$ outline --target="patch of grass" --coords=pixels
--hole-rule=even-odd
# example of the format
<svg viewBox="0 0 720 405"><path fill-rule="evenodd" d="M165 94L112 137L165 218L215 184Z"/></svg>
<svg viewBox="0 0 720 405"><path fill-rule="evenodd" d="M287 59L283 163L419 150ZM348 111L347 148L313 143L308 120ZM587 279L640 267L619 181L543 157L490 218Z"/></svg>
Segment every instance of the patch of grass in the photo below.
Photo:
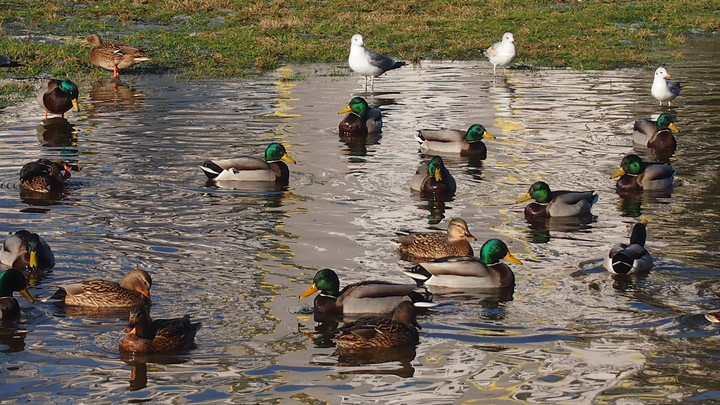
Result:
<svg viewBox="0 0 720 405"><path fill-rule="evenodd" d="M107 73L90 65L87 56L88 48L79 47L88 33L97 32L104 38L126 41L144 49L153 60L138 66L141 71L171 73L190 79L249 76L288 63L323 62L340 63L346 61L351 34L362 33L369 48L412 62L428 59L482 59L482 49L499 40L504 31L514 32L519 51L516 64L531 66L570 67L578 69L603 69L630 66L652 66L679 58L677 50L690 32L717 33L719 19L715 0L635 1L598 2L549 0L533 2L500 1L392 0L369 2L302 0L163 0L8 0L0 17L0 49L4 55L22 61L27 66L0 72L3 76L24 77L48 76L69 77L80 82L98 77L107 77Z"/></svg>

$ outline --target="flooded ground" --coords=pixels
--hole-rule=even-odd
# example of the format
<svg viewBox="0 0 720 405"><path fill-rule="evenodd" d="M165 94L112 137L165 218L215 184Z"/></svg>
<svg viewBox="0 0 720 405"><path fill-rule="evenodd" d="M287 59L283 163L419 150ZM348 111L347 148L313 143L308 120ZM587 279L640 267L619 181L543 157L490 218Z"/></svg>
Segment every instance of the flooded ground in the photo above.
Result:
<svg viewBox="0 0 720 405"><path fill-rule="evenodd" d="M653 69L578 72L570 70L510 70L494 79L487 62L428 62L394 71L375 81L375 93L363 93L361 77L346 75L346 66L285 67L264 78L234 82L179 83L167 78L124 75L121 83L81 83L81 111L67 114L67 122L45 122L34 98L2 111L0 166L0 232L29 229L44 235L56 253L56 270L31 288L33 294L45 298L62 282L93 277L119 279L126 270L142 266L154 276L152 316L159 318L188 314L202 322L196 349L178 357L122 357L117 348L128 315L72 312L45 301L32 305L23 300L23 321L4 325L0 333L2 399L12 402L54 403L161 402L218 403L519 403L716 403L720 401L718 327L706 322L702 313L720 308L717 196L720 69L716 62L720 41L705 39L689 44L684 61L666 66L684 89L672 107L660 106L649 94ZM435 295L438 306L420 315L421 341L415 352L375 359L340 359L310 313L312 299L298 300L319 268L335 268L344 284L369 279L410 282L390 240L400 230L444 229L450 217L464 217L477 240L475 252L487 238L502 238L524 265L512 265L517 281L512 298L483 293ZM672 193L619 197L610 178L632 146L632 121L666 111L677 116L679 150L670 159L677 173ZM419 128L465 128L474 122L484 124L498 139L486 141L489 156L483 162L448 156L444 160L459 184L455 198L441 204L411 195L408 181L424 158L412 136ZM281 141L295 160L287 189L208 186L198 165L209 158L261 153L270 141ZM600 197L590 220L529 224L517 199L540 178L556 189L596 190ZM612 244L628 240L628 227L641 215L648 219L648 247L657 265L647 277L620 279L604 272L600 262ZM36 198L19 190L18 171L23 164L41 157L68 159L81 165L67 193L54 200ZM361 95L384 112L383 137L348 143L338 141L338 113L353 95Z"/></svg>

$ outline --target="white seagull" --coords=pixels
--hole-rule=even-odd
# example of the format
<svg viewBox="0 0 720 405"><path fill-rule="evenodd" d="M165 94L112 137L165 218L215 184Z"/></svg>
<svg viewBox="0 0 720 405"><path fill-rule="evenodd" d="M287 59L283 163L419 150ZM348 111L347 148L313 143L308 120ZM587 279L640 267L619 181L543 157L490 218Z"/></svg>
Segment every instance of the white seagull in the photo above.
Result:
<svg viewBox="0 0 720 405"><path fill-rule="evenodd" d="M516 48L514 42L514 37L512 33L508 32L503 34L502 41L495 43L484 51L484 56L488 58L493 65L493 74L496 75L496 66L504 67L510 64L514 59L516 55Z"/></svg>
<svg viewBox="0 0 720 405"><path fill-rule="evenodd" d="M653 83L651 89L652 96L657 99L662 106L663 101L667 101L669 106L671 101L677 97L681 91L681 87L679 83L670 81L665 79L671 77L663 67L660 67L655 70Z"/></svg>
<svg viewBox="0 0 720 405"><path fill-rule="evenodd" d="M365 90L367 90L368 77L372 77L371 86L371 91L374 85L374 78L379 76L387 71L407 65L405 61L396 61L389 57L365 48L364 43L363 36L359 34L354 34L351 39L351 44L348 62L351 69L356 72L365 76Z"/></svg>

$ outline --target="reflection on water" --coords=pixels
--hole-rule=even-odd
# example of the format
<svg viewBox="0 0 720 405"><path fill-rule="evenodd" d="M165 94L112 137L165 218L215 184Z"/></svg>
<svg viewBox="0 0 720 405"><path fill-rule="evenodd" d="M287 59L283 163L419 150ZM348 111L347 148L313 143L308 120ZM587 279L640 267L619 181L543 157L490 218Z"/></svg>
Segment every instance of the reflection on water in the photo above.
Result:
<svg viewBox="0 0 720 405"><path fill-rule="evenodd" d="M40 298L51 295L56 285L85 278L115 279L131 268L141 265L153 274L153 313L159 318L185 312L204 324L196 338L197 348L181 356L128 360L117 349L127 315L70 314L47 302L21 303L24 319L1 329L3 397L9 401L106 403L111 402L254 402L439 403L481 401L488 403L630 403L713 403L719 400L716 338L719 328L704 321L701 313L719 308L717 214L718 100L713 87L720 75L714 60L720 41L703 38L686 46L686 60L673 69L685 88L672 107L659 107L649 93L653 68L584 73L565 69L512 70L494 80L486 63L441 63L429 61L386 74L382 93L361 93L362 78L333 75L337 67L284 68L266 77L236 82L176 83L167 78L135 76L132 82L98 82L81 86L81 110L54 122L46 122L33 99L2 111L4 148L0 153L0 233L25 228L43 234L57 256L55 271L31 289ZM517 287L509 294L435 292L438 305L417 317L423 327L416 351L401 356L366 359L336 353L332 338L337 322L317 323L308 312L309 303L296 299L319 268L334 267L345 284L371 278L408 283L391 238L398 229L416 229L452 217L466 218L478 241L500 236L525 265L514 268ZM671 195L619 195L610 176L623 156L633 152L632 123L668 110L679 119L678 150L669 158L678 174ZM455 198L445 202L413 196L408 183L424 157L412 135L421 127L463 128L478 121L498 138L488 141L485 162L442 156L457 182ZM298 164L291 167L290 185L279 190L208 184L199 167L209 157L255 154L272 141L282 142ZM596 190L600 196L590 220L528 222L515 198L539 179L563 189ZM640 214L648 219L648 247L657 265L646 277L619 278L602 271L601 260ZM41 158L78 162L84 170L72 176L67 191L53 199L21 195L18 172L23 163ZM384 112L383 137L348 143L337 135L338 110L353 95L361 95ZM288 81L297 71L308 74L304 81Z"/></svg>

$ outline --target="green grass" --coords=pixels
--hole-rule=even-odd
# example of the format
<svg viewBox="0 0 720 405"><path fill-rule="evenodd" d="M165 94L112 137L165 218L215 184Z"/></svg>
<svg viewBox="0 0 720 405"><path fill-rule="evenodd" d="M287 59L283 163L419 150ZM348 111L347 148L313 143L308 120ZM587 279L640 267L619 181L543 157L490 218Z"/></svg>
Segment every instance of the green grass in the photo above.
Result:
<svg viewBox="0 0 720 405"><path fill-rule="evenodd" d="M386 0L382 2L297 0L251 1L223 0L76 0L9 0L4 3L0 21L0 53L26 63L25 67L0 72L5 77L67 76L79 81L106 76L106 72L91 66L87 58L88 49L79 46L89 32L97 32L105 39L121 40L143 48L152 59L137 68L149 73L172 73L189 79L235 77L257 74L285 63L325 62L344 63L348 52L350 35L363 33L369 48L412 62L428 59L483 59L481 50L499 40L504 31L513 31L519 50L516 65L597 69L607 69L631 66L653 66L679 58L678 49L690 32L712 33L718 31L717 1L660 0L603 2L593 1L441 1ZM8 86L0 86L0 95L5 94ZM1 95L0 103L8 101Z"/></svg>

